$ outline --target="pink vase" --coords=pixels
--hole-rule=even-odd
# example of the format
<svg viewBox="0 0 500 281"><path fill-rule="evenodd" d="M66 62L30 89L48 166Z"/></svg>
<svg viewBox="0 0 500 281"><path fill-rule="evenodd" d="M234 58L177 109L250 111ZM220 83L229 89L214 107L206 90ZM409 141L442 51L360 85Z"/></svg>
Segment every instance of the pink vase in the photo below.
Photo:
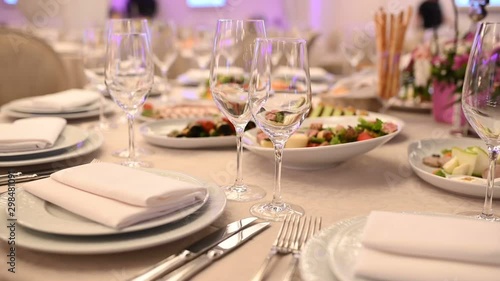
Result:
<svg viewBox="0 0 500 281"><path fill-rule="evenodd" d="M435 81L433 84L433 93L432 97L433 107L433 113L434 119L438 122L452 124L453 122L453 108L454 103L458 97L455 91L457 85L444 82ZM466 120L464 114L461 109L461 124L462 126L466 124Z"/></svg>

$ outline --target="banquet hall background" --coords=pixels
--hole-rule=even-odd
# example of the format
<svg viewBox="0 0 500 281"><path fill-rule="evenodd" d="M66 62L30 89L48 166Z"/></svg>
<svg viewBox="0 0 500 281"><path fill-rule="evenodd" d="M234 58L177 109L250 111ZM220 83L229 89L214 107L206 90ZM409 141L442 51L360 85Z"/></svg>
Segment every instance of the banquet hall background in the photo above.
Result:
<svg viewBox="0 0 500 281"><path fill-rule="evenodd" d="M338 74L351 72L349 64L339 47L345 38L354 31L369 39L374 37L372 21L374 12L380 7L395 11L412 6L416 12L423 1L417 0L375 0L371 1L329 0L280 0L268 1L264 0L246 1L239 0L213 1L215 3L225 3L217 7L204 6L211 1L199 1L203 5L190 5L190 2L197 3L197 1L175 0L164 1L158 0L156 4L156 13L152 20L164 22L173 21L181 29L187 29L202 25L213 27L218 18L237 18L242 19L255 18L264 19L269 35L291 35L309 39L310 65L324 68L330 72ZM89 0L60 1L54 0L41 1L35 0L3 0L0 4L0 24L18 28L29 28L50 40L60 39L80 41L83 28L103 25L109 17L127 17L127 0ZM405 40L405 50L411 50L418 44L430 39L430 35L423 34L419 17L415 15L412 19ZM443 34L443 38L453 38L454 13L452 1L439 1L443 14L444 21L438 31ZM471 21L468 16L469 2L456 0L458 7L458 21L460 33L465 33L470 29ZM500 13L495 1L491 1L488 10L488 21L500 20Z"/></svg>

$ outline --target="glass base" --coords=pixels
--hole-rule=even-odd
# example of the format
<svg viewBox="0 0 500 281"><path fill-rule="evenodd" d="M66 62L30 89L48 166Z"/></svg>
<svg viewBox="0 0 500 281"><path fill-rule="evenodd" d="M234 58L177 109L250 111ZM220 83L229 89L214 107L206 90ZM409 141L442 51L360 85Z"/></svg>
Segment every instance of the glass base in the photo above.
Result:
<svg viewBox="0 0 500 281"><path fill-rule="evenodd" d="M277 204L270 202L259 203L254 205L250 208L250 212L252 215L265 220L278 221L283 221L287 215L299 215L301 216L305 214L305 212L303 208L297 205L287 203Z"/></svg>
<svg viewBox="0 0 500 281"><path fill-rule="evenodd" d="M493 214L489 216L479 212L468 211L466 212L462 212L458 213L458 215L472 218L477 219L488 221L496 222L500 222L500 218L498 215L494 214Z"/></svg>
<svg viewBox="0 0 500 281"><path fill-rule="evenodd" d="M264 198L266 194L265 190L259 187L251 185L247 185L243 184L245 185L235 186L236 185L225 187L226 200L243 202L254 201Z"/></svg>
<svg viewBox="0 0 500 281"><path fill-rule="evenodd" d="M135 152L135 156L138 157L152 155L153 153L153 151L149 149L140 147L136 147ZM127 158L129 157L129 153L128 148L124 148L126 149L123 149L113 152L112 155L119 158Z"/></svg>
<svg viewBox="0 0 500 281"><path fill-rule="evenodd" d="M121 165L133 168L147 168L152 167L152 164L150 162L134 160L128 160L120 163Z"/></svg>

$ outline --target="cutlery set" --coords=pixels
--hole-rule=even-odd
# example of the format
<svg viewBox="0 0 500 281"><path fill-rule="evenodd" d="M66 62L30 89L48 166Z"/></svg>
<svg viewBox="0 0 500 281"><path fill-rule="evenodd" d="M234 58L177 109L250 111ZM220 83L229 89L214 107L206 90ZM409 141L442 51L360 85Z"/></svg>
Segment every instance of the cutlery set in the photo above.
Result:
<svg viewBox="0 0 500 281"><path fill-rule="evenodd" d="M132 278L128 281L142 281L159 280L158 278L167 274L162 280L186 280L191 277L222 256L241 245L249 239L270 225L268 222L254 224L249 226L258 219L254 217L249 217L244 219L233 222L202 238L189 246L181 252L173 255L161 261L152 267Z"/></svg>
<svg viewBox="0 0 500 281"><path fill-rule="evenodd" d="M40 170L42 171L37 171L25 173L20 172L12 173L13 176L15 176L15 182L18 183L26 182L46 178L50 176L50 174L54 173L56 170ZM0 175L0 186L7 185L9 179L8 174L4 174Z"/></svg>
<svg viewBox="0 0 500 281"><path fill-rule="evenodd" d="M258 219L254 217L250 217L233 222L224 227L217 230L193 243L184 250L165 259L159 262L155 265L127 281L150 281L154 280L165 281L181 281L188 280L217 260L243 244L254 236L258 234L269 226L270 222L253 223ZM285 275L285 280L291 280L295 272L300 256L303 245L314 235L320 231L322 222L321 218L301 217L297 215L287 216L282 224L277 237L273 244L269 253L257 274L253 277L252 281L266 280L270 269L270 263L274 256L292 254L293 258Z"/></svg>

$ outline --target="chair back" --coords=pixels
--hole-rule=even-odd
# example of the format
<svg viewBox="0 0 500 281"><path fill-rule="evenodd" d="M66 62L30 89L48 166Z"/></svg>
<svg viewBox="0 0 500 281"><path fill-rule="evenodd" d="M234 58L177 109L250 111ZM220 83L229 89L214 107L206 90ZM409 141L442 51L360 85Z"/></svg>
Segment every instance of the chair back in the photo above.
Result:
<svg viewBox="0 0 500 281"><path fill-rule="evenodd" d="M45 42L41 39L22 32L17 30L0 27L0 106L12 100L32 96L42 95L61 91L69 88L68 83L69 79L62 60L58 54Z"/></svg>

